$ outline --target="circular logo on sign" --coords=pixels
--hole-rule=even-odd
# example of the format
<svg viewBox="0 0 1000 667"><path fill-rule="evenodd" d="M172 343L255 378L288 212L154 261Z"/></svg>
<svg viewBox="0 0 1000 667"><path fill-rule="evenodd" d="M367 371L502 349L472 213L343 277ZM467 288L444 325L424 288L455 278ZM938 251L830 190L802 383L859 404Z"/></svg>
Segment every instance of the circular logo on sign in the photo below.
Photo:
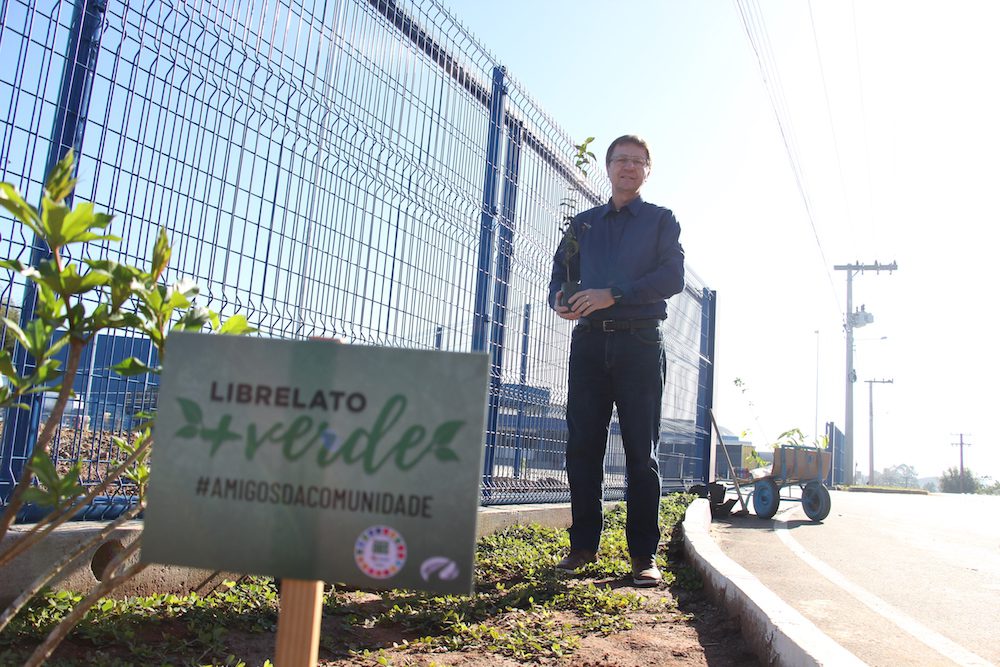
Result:
<svg viewBox="0 0 1000 667"><path fill-rule="evenodd" d="M376 579L387 579L397 574L406 561L407 553L406 543L401 534L391 527L378 525L367 529L357 538L355 546L355 561L360 570L370 577Z"/></svg>

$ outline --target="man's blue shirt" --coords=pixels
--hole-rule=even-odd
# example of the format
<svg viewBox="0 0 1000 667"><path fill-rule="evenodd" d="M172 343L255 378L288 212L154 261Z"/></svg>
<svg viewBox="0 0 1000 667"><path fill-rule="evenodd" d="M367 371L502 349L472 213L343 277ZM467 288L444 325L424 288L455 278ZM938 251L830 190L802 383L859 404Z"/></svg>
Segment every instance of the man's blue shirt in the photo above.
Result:
<svg viewBox="0 0 1000 667"><path fill-rule="evenodd" d="M590 313L588 319L666 319L666 300L684 289L684 251L679 241L680 225L670 210L644 201L637 197L617 212L611 202L578 214L571 223L579 245L579 253L569 259L570 277L581 280L581 289L596 289L619 287L624 297L612 306ZM555 253L549 289L549 304L554 308L555 296L567 278L563 243Z"/></svg>

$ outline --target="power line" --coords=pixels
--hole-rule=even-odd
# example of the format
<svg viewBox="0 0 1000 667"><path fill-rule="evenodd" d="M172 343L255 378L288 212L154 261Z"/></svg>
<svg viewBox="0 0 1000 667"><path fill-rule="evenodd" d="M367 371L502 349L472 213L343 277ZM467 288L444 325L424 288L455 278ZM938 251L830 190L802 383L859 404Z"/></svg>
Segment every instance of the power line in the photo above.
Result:
<svg viewBox="0 0 1000 667"><path fill-rule="evenodd" d="M861 108L863 137L864 141L869 201L869 223L873 221L874 205L870 150L868 128L860 54L860 49L858 37L855 2L852 0L852 25L855 47L856 65L858 76L859 96Z"/></svg>
<svg viewBox="0 0 1000 667"><path fill-rule="evenodd" d="M809 0L808 5L810 22L823 91L827 112L827 116L837 163L839 179L848 219L853 219L844 173L840 150L834 123L827 82L815 24L812 6L812 0Z"/></svg>
<svg viewBox="0 0 1000 667"><path fill-rule="evenodd" d="M788 157L798 190L804 206L831 290L835 302L840 311L839 298L815 221L812 204L806 188L804 172L798 154L794 132L789 116L777 67L775 63L763 18L756 0L734 0L750 44L755 55L762 79L778 124L779 132Z"/></svg>

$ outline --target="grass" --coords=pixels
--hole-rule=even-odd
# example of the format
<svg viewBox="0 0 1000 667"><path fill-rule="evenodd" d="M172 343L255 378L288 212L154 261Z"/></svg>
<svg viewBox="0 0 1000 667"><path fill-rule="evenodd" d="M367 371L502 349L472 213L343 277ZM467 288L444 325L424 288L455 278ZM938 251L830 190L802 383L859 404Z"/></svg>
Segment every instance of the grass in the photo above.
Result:
<svg viewBox="0 0 1000 667"><path fill-rule="evenodd" d="M442 596L399 590L378 593L333 588L325 594L321 658L358 657L380 664L392 664L386 649L433 653L474 649L525 661L559 657L572 653L587 634L610 634L631 628L637 612L654 615L675 613L673 603L637 594L633 588L614 586L630 572L624 535L624 506L620 504L607 513L600 558L575 577L557 573L553 565L568 547L567 532L535 525L512 527L481 539L477 546L475 596ZM266 642L277 627L278 592L273 580L248 576L208 596L168 594L101 601L83 620L48 665L124 665L244 665L236 639L257 636ZM38 596L0 636L0 664L19 664L80 598L77 593L50 590ZM693 497L674 494L663 498L661 514L664 536L669 538ZM694 572L667 562L665 549L657 556L667 584L699 589L701 582Z"/></svg>

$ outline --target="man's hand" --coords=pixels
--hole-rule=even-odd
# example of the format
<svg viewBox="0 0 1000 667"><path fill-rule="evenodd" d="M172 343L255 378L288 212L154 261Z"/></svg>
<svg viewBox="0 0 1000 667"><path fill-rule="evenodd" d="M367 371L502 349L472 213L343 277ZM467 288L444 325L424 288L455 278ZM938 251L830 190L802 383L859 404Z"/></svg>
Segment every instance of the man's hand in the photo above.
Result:
<svg viewBox="0 0 1000 667"><path fill-rule="evenodd" d="M570 297L568 306L556 306L556 312L559 317L568 320L576 320L582 317L589 317L595 312L613 305L614 301L610 288L602 289L589 289L578 292ZM559 291L556 296L556 304L560 302L563 293Z"/></svg>
<svg viewBox="0 0 1000 667"><path fill-rule="evenodd" d="M557 292L555 299L555 311L560 318L567 320L579 320L580 314L575 312L572 308L572 306L567 306L561 305L563 293L561 290Z"/></svg>

